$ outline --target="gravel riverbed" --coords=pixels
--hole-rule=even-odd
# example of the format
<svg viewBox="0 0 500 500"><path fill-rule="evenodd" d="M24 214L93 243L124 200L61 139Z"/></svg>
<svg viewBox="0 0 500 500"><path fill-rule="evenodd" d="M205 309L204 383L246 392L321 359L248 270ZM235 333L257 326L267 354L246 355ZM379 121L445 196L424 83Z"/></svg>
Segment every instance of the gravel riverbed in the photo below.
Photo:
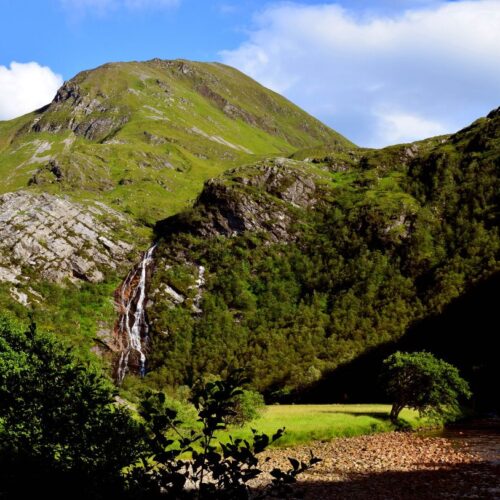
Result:
<svg viewBox="0 0 500 500"><path fill-rule="evenodd" d="M418 499L451 498L500 499L500 460L485 459L479 451L467 444L439 437L424 437L410 433L393 432L382 434L336 439L329 442L318 442L290 449L273 449L264 454L271 459L263 465L263 469L269 470L276 466L289 468L288 456L306 461L312 452L323 461L309 471L301 475L298 484L282 498L329 499Z"/></svg>

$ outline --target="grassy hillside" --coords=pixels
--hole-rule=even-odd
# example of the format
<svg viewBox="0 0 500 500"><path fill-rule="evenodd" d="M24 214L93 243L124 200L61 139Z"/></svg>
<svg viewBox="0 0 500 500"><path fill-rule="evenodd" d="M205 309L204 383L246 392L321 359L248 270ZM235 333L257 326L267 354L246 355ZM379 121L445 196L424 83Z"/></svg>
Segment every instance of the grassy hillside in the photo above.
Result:
<svg viewBox="0 0 500 500"><path fill-rule="evenodd" d="M300 148L325 143L352 148L351 143L282 97L269 90L232 68L216 63L153 60L145 63L136 62L107 64L94 70L82 72L63 86L49 106L13 121L0 123L0 193L26 188L66 194L77 200L97 199L147 224L151 224L188 206L200 191L205 180L239 164L250 162L252 158L273 155L287 155Z"/></svg>
<svg viewBox="0 0 500 500"><path fill-rule="evenodd" d="M28 193L18 199L49 193L67 198L77 212L99 222L99 212L122 218L114 233L96 237L106 249L121 239L135 245L127 257L132 265L154 237L160 239L147 305L152 337L145 384L159 387L191 385L196 378L219 376L229 367L246 369L254 387L277 401L318 381L327 372L353 360L367 350L402 337L416 323L440 312L451 302L499 270L500 109L456 134L378 150L360 149L277 94L266 89L234 69L219 64L153 60L145 63L113 63L82 73L63 85L50 105L18 119L0 123L0 194L22 189ZM16 266L22 279L0 282L0 305L16 316L26 316L28 308L18 303L22 293L30 295L36 318L44 328L61 333L87 357L89 350L106 350L115 317L113 291L124 277L102 259L102 279L83 283L79 248L68 249L76 265L67 282L52 283L38 276L32 263L47 246L44 235L54 233L53 215L35 227L5 225L27 216L20 205L0 225L17 246L2 248L0 275L6 276L5 266ZM79 236L93 249L91 228L81 226ZM60 245L65 249L74 235L67 225ZM135 389L142 383L130 376L123 389ZM49 275L52 261L38 263ZM42 207L49 212L55 203L51 197Z"/></svg>
<svg viewBox="0 0 500 500"><path fill-rule="evenodd" d="M140 259L140 251L148 247L153 236L151 228L157 221L190 207L201 191L205 181L239 165L253 162L263 157L288 155L301 148L327 143L336 148L356 149L351 143L285 99L232 68L216 63L153 60L146 62L112 63L79 74L64 84L48 106L17 119L0 123L0 194L20 190L36 195L50 193L78 203L93 213L102 208L101 203L125 217L125 228L108 237L123 238L135 247L131 253L129 267ZM3 282L0 262L0 306L15 316L26 317L27 308L18 302L21 293L28 296L38 322L46 329L58 332L87 356L96 339L109 340L115 318L113 292L128 271L117 274L110 265L101 283L53 283L41 278L32 263L38 257L31 250L47 246L44 239L52 228L38 226L18 228L10 219L0 220L0 229L19 241L18 247L30 247L30 251L19 255L10 248L0 248L10 266L20 267L24 279L21 283ZM59 235L69 244L71 229ZM25 207L19 206L19 215Z"/></svg>

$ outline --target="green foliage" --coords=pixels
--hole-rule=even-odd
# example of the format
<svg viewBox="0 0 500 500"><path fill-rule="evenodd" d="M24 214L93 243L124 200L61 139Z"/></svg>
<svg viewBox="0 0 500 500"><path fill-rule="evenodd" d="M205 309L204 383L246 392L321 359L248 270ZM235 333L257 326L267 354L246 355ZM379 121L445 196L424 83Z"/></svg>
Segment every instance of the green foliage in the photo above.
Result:
<svg viewBox="0 0 500 500"><path fill-rule="evenodd" d="M388 396L393 403L390 415L392 423L397 423L399 414L403 408L408 407L419 411L421 415L438 420L452 420L460 414L459 399L471 397L468 383L460 377L458 370L452 365L442 360L435 358L432 354L425 352L406 353L396 352L387 358L384 362L384 371L383 378Z"/></svg>
<svg viewBox="0 0 500 500"><path fill-rule="evenodd" d="M105 498L121 484L121 470L139 457L142 443L140 428L127 409L115 403L113 387L97 372L86 368L75 360L74 356L51 336L37 332L34 323L26 330L0 318L0 466L2 473L0 496L7 498L18 498L31 492L56 495L74 491L77 498Z"/></svg>
<svg viewBox="0 0 500 500"><path fill-rule="evenodd" d="M216 440L216 432L226 429L226 421L235 415L234 400L243 394L240 385L242 381L238 374L232 374L225 380L220 380L200 385L194 390L193 401L198 413L198 420L201 425L201 431L194 430L183 436L177 412L169 406L164 393L149 393L142 402L139 411L146 424L148 444L152 455L128 471L128 495L134 499L175 498L234 499L250 498L251 491L249 483L261 474L257 455L282 436L284 429L278 430L272 437L254 430L251 440L231 439L224 442ZM312 455L307 463L290 458L290 469L286 471L276 468L271 471L272 481L266 489L272 489L273 493L285 494L286 488L295 481L298 475L311 467L320 460Z"/></svg>
<svg viewBox="0 0 500 500"><path fill-rule="evenodd" d="M110 334L116 317L116 312L112 298L113 294L119 283L115 275L101 283L81 283L77 285L68 282L62 285L46 282L40 282L33 276L29 283L31 292L35 294L31 296L32 304L29 309L12 299L10 286L0 284L0 310L8 311L10 317L19 321L27 321L30 313L41 330L55 335L66 345L71 348L80 360L96 365L102 365L107 361L94 355L91 350L95 345L100 333ZM100 345L99 339L96 345Z"/></svg>
<svg viewBox="0 0 500 500"><path fill-rule="evenodd" d="M12 499L37 495L61 498L97 499L102 498L248 498L250 491L248 483L261 474L257 455L283 434L282 428L271 437L253 430L253 440L236 439L218 443L215 433L226 428L226 421L235 415L235 399L244 394L240 388L241 378L234 376L222 381L210 382L195 389L193 395L200 430L186 431L178 417L180 413L162 393L149 393L139 404L140 421L128 408L116 404L114 389L102 375L79 364L73 355L51 336L37 331L34 323L26 330L0 318L0 466L2 473L0 497ZM307 464L290 459L290 471L275 469L271 486L278 489L295 481L296 477L319 460L312 456Z"/></svg>
<svg viewBox="0 0 500 500"><path fill-rule="evenodd" d="M178 254L207 267L201 314L194 316L187 304L170 309L159 299L149 311L153 324L152 378L167 385L190 384L198 377L221 374L230 366L244 369L250 374L252 387L265 394L267 400L286 400L290 394L374 346L400 338L417 321L437 313L479 281L500 271L500 116L499 112L453 136L379 150L358 150L351 155L347 170L337 169L329 173L333 159L346 166L345 152L332 152L327 162L322 155L316 163L293 163L293 173L315 184L314 209L284 203L287 191L270 194L268 184L256 188L255 177L263 173L259 165L245 167L224 176L224 184L231 187L231 197L200 203L180 219L179 227L156 250L160 266ZM295 221L286 243L264 232L246 231L231 237L197 237L196 228L209 222L208 214L239 205L250 196L253 203L268 206L269 213L280 211ZM166 276L153 277L153 287L159 287ZM157 333L168 331L168 336Z"/></svg>
<svg viewBox="0 0 500 500"><path fill-rule="evenodd" d="M243 389L241 393L234 398L234 403L233 408L234 414L227 419L227 423L229 424L241 426L258 418L262 413L265 406L265 402L263 396L256 391Z"/></svg>

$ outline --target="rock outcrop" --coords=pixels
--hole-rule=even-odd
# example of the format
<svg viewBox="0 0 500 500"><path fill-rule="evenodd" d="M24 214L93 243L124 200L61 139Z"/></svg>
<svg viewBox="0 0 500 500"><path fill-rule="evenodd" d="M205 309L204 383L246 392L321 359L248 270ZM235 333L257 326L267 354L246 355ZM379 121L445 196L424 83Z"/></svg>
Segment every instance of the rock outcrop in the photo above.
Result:
<svg viewBox="0 0 500 500"><path fill-rule="evenodd" d="M302 163L282 158L278 158L247 167L238 168L229 172L223 177L207 181L194 207L192 214L183 214L159 222L157 226L158 233L164 236L178 230L187 231L203 237L226 236L235 236L247 231L267 233L271 241L278 242L291 241L295 238L293 224L297 217L297 210L314 208L320 198L314 175L302 169Z"/></svg>
<svg viewBox="0 0 500 500"><path fill-rule="evenodd" d="M117 107L110 104L108 96L102 93L94 96L82 90L78 84L73 81L68 81L60 88L51 104L44 111L48 111L35 119L31 126L31 130L35 132L45 132L58 133L65 129L71 130L78 136L82 136L90 140L102 140L125 124L130 119L124 107Z"/></svg>
<svg viewBox="0 0 500 500"><path fill-rule="evenodd" d="M102 280L106 271L117 269L128 262L127 256L133 248L130 244L117 239L114 235L117 229L126 227L128 220L102 203L84 206L50 194L38 194L26 191L19 191L0 196L0 281L16 284L26 282L29 276L56 282L85 280L91 282L98 282Z"/></svg>

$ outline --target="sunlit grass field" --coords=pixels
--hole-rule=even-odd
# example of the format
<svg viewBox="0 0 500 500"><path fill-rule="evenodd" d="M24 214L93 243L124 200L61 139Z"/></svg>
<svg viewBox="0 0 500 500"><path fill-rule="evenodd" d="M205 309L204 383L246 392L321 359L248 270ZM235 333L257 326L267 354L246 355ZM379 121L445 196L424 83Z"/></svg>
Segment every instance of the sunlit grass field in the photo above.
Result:
<svg viewBox="0 0 500 500"><path fill-rule="evenodd" d="M234 427L220 434L221 440L227 440L230 434L233 438L252 438L252 428L270 435L283 426L286 430L284 435L276 442L274 446L285 447L306 443L317 440L330 440L337 437L346 437L395 430L389 419L390 405L376 404L359 404L341 405L336 404L332 405L279 405L267 406L259 418L242 427ZM412 429L427 426L428 422L419 418L417 412L406 409L401 412L400 419Z"/></svg>

